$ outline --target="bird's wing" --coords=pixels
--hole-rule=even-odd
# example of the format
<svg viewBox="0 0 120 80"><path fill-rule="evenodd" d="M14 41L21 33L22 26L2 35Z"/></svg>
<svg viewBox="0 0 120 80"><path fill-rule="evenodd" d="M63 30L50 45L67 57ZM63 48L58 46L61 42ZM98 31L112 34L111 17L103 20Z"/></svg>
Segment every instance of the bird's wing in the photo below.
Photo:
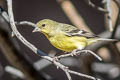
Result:
<svg viewBox="0 0 120 80"><path fill-rule="evenodd" d="M99 36L96 35L83 30L81 30L71 25L66 24L65 23L62 29L63 32L64 30L65 34L65 35L70 36L82 36L88 38L94 38Z"/></svg>

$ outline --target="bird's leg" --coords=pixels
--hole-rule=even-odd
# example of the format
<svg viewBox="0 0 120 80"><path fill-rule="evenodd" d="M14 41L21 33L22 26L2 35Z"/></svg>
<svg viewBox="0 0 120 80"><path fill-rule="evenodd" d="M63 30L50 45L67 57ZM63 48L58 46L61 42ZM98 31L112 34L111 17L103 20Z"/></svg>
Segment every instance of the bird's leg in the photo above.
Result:
<svg viewBox="0 0 120 80"><path fill-rule="evenodd" d="M73 56L77 56L79 52L82 53L80 51L82 50L79 49L75 49L70 53L72 57Z"/></svg>

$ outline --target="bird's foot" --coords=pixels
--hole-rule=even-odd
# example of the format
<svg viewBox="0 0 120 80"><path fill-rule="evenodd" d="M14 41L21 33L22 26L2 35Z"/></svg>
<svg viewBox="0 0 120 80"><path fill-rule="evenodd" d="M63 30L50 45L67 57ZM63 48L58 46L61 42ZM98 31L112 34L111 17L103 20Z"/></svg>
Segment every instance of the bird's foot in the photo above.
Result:
<svg viewBox="0 0 120 80"><path fill-rule="evenodd" d="M76 49L71 52L71 56L77 56L79 51L81 50L78 49Z"/></svg>

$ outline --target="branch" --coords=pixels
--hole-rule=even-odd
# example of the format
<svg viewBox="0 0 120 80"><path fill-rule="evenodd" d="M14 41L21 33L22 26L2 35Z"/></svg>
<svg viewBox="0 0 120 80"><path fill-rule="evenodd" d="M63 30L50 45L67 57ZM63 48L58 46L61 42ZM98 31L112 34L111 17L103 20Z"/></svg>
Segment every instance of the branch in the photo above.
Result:
<svg viewBox="0 0 120 80"><path fill-rule="evenodd" d="M33 23L28 21L21 21L19 22L15 22L16 25L28 25L33 27L37 27L36 24Z"/></svg>
<svg viewBox="0 0 120 80"><path fill-rule="evenodd" d="M105 9L101 7L97 6L93 3L92 4L91 0L85 0L88 5L94 8L99 11L106 13L107 13L109 12Z"/></svg>

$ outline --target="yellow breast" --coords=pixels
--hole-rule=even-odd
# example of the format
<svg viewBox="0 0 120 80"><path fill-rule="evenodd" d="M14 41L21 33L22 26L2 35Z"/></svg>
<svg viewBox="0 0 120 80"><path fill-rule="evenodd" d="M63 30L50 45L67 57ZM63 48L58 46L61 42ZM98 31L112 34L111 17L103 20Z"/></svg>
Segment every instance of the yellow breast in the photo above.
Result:
<svg viewBox="0 0 120 80"><path fill-rule="evenodd" d="M78 36L70 37L63 35L56 35L56 36L49 38L49 40L53 46L63 51L70 52L74 50L75 49L80 48L82 48L80 49L85 48L86 44L87 46L86 39L87 38L81 37L76 37Z"/></svg>

